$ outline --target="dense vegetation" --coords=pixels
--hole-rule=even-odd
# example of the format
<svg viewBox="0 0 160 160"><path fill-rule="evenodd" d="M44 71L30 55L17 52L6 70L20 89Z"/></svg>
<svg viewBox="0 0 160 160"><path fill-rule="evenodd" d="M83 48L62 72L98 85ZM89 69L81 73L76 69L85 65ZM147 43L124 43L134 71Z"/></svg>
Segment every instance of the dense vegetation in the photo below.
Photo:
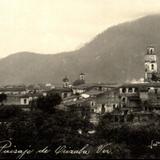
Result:
<svg viewBox="0 0 160 160"><path fill-rule="evenodd" d="M34 158L38 159L42 158L46 159L85 158L90 158L94 159L99 158L103 159L104 158L160 158L160 154L158 145L152 148L148 147L150 146L152 140L156 140L153 142L160 140L160 122L158 118L151 122L133 124L117 123L113 123L109 121L110 119L109 115L101 118L99 125L94 128L89 122L87 118L81 118L78 114L78 112L74 112L58 110L54 107L59 103L59 99L57 95L50 95L53 97L46 97L46 99L39 98L36 103L46 104L46 100L50 99L51 105L45 105L45 110L40 104L36 109L29 112L25 112L14 106L12 106L5 108L5 106L0 106L0 117L1 121L0 126L0 158L27 158L29 159ZM58 147L65 147L69 150L82 150L83 146L87 148L83 149L89 151L89 154L86 154L82 151L81 154L63 154L56 152ZM50 112L47 111L47 106L52 111ZM86 112L84 108L81 112ZM8 146L11 141L12 145ZM95 128L96 132L92 132ZM19 151L23 151L24 155Z"/></svg>

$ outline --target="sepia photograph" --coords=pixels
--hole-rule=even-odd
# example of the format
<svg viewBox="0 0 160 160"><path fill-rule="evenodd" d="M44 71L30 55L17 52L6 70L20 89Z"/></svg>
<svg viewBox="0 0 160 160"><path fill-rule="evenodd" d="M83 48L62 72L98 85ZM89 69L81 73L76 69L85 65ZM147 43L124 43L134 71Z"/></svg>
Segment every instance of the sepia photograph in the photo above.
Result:
<svg viewBox="0 0 160 160"><path fill-rule="evenodd" d="M54 159L96 159L160 159L160 0L124 0L0 0L0 159L4 159L8 160L13 159L45 159L49 160Z"/></svg>

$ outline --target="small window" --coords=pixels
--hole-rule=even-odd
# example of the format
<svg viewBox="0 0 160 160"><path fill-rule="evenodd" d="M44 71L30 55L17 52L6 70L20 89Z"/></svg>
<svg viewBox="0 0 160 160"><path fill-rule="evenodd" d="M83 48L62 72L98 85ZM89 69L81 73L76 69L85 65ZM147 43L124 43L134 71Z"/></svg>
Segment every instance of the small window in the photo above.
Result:
<svg viewBox="0 0 160 160"><path fill-rule="evenodd" d="M155 94L159 93L158 92L158 89L155 89Z"/></svg>
<svg viewBox="0 0 160 160"><path fill-rule="evenodd" d="M135 88L135 92L138 92L138 88Z"/></svg>
<svg viewBox="0 0 160 160"><path fill-rule="evenodd" d="M117 116L115 116L115 122L118 122L119 120Z"/></svg>
<svg viewBox="0 0 160 160"><path fill-rule="evenodd" d="M128 92L132 92L132 88L130 88L129 87Z"/></svg>
<svg viewBox="0 0 160 160"><path fill-rule="evenodd" d="M101 114L102 112L102 114L105 113L105 104L102 104Z"/></svg>
<svg viewBox="0 0 160 160"><path fill-rule="evenodd" d="M24 104L28 103L27 102L27 99L24 99Z"/></svg>
<svg viewBox="0 0 160 160"><path fill-rule="evenodd" d="M95 104L92 100L91 102L91 106L95 106Z"/></svg>
<svg viewBox="0 0 160 160"><path fill-rule="evenodd" d="M126 92L126 88L122 88L122 92L125 93Z"/></svg>
<svg viewBox="0 0 160 160"><path fill-rule="evenodd" d="M125 102L125 97L123 97L122 100L122 102Z"/></svg>
<svg viewBox="0 0 160 160"><path fill-rule="evenodd" d="M154 64L152 64L151 67L152 70L154 70Z"/></svg>
<svg viewBox="0 0 160 160"><path fill-rule="evenodd" d="M64 98L68 97L67 96L67 93L64 93Z"/></svg>

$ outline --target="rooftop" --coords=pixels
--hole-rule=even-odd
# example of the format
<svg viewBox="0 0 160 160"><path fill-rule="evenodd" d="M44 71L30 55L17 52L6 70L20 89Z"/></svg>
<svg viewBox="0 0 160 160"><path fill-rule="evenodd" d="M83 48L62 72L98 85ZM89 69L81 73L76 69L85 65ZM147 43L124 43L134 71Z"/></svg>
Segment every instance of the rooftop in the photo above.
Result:
<svg viewBox="0 0 160 160"><path fill-rule="evenodd" d="M101 91L93 89L94 90L90 90L84 93L85 94L87 94L91 96L96 96L104 93L104 91Z"/></svg>
<svg viewBox="0 0 160 160"><path fill-rule="evenodd" d="M72 89L70 88L56 87L58 88L55 88L51 90L48 91L49 93L54 92L72 92Z"/></svg>
<svg viewBox="0 0 160 160"><path fill-rule="evenodd" d="M26 88L24 87L2 87L4 88L0 88L1 93L2 92L11 91L13 92L14 91L26 91Z"/></svg>
<svg viewBox="0 0 160 160"><path fill-rule="evenodd" d="M82 88L83 89L87 88L100 87L113 88L119 87L121 85L117 84L113 84L115 83L111 84L99 83L84 83L86 84L82 84L77 86L74 86L72 87L76 89L77 87L77 89Z"/></svg>
<svg viewBox="0 0 160 160"><path fill-rule="evenodd" d="M120 86L118 87L160 87L160 82L152 82L148 83L150 82L147 82L143 83L127 83L123 84Z"/></svg>

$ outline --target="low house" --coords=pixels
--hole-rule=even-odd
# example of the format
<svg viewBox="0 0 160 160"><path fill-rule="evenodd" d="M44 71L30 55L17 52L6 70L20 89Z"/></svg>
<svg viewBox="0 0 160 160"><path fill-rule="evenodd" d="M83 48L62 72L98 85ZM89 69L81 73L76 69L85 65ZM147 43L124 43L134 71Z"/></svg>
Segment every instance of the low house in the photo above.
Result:
<svg viewBox="0 0 160 160"><path fill-rule="evenodd" d="M114 88L120 86L117 84L111 84L97 83L86 84L88 83L84 84L82 84L77 86L73 86L72 88L73 90L73 94L77 94L76 93L80 94L84 93L93 89L94 90L105 91L112 90Z"/></svg>
<svg viewBox="0 0 160 160"><path fill-rule="evenodd" d="M60 95L62 99L69 97L73 95L73 92L71 88L67 88L66 86L66 88L60 87L59 88L55 88L47 92L49 94L59 94Z"/></svg>
<svg viewBox="0 0 160 160"><path fill-rule="evenodd" d="M142 112L135 112L134 115L133 122L145 122L150 120L154 118L154 114L150 112L144 111L140 111Z"/></svg>
<svg viewBox="0 0 160 160"><path fill-rule="evenodd" d="M108 91L103 92L99 94L93 99L95 101L91 101L93 105L93 111L96 113L100 114L109 113L113 111L115 109L119 107L119 95L116 88Z"/></svg>
<svg viewBox="0 0 160 160"><path fill-rule="evenodd" d="M0 94L3 93L7 95L23 95L27 93L27 90L25 86L8 86L4 87L1 87L0 90Z"/></svg>
<svg viewBox="0 0 160 160"><path fill-rule="evenodd" d="M80 99L80 96L76 95L72 95L72 96L67 97L63 99L62 103L65 105L66 103L66 105L70 103L75 102Z"/></svg>
<svg viewBox="0 0 160 160"><path fill-rule="evenodd" d="M123 85L119 87L119 94L121 110L122 111L126 114L129 114L131 113L135 116L133 117L138 117L139 120L144 117L145 117L145 119L149 119L150 113L153 111L160 111L160 83L156 82L151 82L149 83L139 83L131 84L133 83L127 84L123 84ZM146 118L147 116L149 118Z"/></svg>
<svg viewBox="0 0 160 160"><path fill-rule="evenodd" d="M121 104L121 108L130 107L132 108L132 106L135 107L139 107L139 99L140 101L139 92L139 85L135 84L122 84L124 85L120 86L119 91L119 95L121 96L119 96Z"/></svg>
<svg viewBox="0 0 160 160"><path fill-rule="evenodd" d="M20 95L8 95L7 98L7 100L3 102L3 105L8 106L12 105L20 107L24 110L30 110L31 106L30 107L30 102L28 98L24 98Z"/></svg>
<svg viewBox="0 0 160 160"><path fill-rule="evenodd" d="M73 93L74 94L80 94L84 93L92 88L93 87L88 84L80 84L82 85L74 86L72 87Z"/></svg>
<svg viewBox="0 0 160 160"><path fill-rule="evenodd" d="M41 95L37 94L25 94L23 95L7 95L7 99L3 102L3 105L10 106L8 105L12 105L20 107L24 110L28 111L31 110L31 106L32 108L31 104L32 100L36 99Z"/></svg>

